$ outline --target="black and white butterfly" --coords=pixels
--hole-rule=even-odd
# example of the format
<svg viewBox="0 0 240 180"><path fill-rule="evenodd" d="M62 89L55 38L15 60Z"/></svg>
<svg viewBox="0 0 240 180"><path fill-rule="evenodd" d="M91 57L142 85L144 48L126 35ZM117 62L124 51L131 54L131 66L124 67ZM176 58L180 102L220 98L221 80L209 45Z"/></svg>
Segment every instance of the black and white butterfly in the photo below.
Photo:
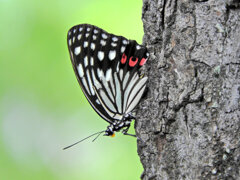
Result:
<svg viewBox="0 0 240 180"><path fill-rule="evenodd" d="M145 46L138 45L136 41L127 39L121 36L117 36L109 33L95 26L87 24L81 24L71 28L68 33L67 39L68 47L74 71L82 90L90 104L101 117L109 123L104 135L109 136L114 135L114 132L123 129L123 134L129 135L127 132L130 126L131 121L136 118L130 113L138 104L146 88L147 77L143 77L138 71L144 64L146 62L149 55Z"/></svg>

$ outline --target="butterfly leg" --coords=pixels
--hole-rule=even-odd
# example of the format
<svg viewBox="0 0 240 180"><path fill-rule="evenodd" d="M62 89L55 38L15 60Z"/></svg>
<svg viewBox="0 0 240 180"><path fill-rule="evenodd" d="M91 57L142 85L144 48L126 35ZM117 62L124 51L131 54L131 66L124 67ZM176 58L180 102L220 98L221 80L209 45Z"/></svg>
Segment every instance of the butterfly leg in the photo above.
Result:
<svg viewBox="0 0 240 180"><path fill-rule="evenodd" d="M130 134L128 132L128 131L130 127L130 123L125 130L124 128L122 132L124 135L129 135L129 136L136 137L136 135Z"/></svg>

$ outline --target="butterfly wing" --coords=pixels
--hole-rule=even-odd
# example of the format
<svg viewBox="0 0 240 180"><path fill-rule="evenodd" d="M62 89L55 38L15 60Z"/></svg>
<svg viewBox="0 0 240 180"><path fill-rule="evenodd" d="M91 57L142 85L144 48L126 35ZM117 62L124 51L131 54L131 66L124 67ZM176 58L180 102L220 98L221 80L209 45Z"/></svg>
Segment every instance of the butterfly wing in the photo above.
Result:
<svg viewBox="0 0 240 180"><path fill-rule="evenodd" d="M130 112L138 104L146 86L147 77L141 78L138 72L138 70L146 61L148 55L146 48L137 44L136 41L130 41L123 37L110 34L103 30L95 26L86 24L83 24L72 27L69 31L67 41L73 68L82 90L89 102L94 109L102 118L111 123L115 120L121 120L124 114Z"/></svg>

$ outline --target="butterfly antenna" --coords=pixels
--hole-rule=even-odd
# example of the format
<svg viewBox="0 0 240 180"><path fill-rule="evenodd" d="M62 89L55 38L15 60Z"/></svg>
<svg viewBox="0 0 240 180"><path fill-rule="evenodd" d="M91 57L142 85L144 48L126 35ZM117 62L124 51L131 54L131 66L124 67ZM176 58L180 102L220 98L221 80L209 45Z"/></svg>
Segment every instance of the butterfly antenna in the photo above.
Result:
<svg viewBox="0 0 240 180"><path fill-rule="evenodd" d="M99 132L99 134L91 141L93 142L104 132L106 131L103 131Z"/></svg>
<svg viewBox="0 0 240 180"><path fill-rule="evenodd" d="M95 133L77 142L62 149L65 150L83 141L97 134L99 134L97 136L93 141L96 139L98 139L96 138L100 136L99 135L103 133L104 132L106 132L104 131L106 130Z"/></svg>

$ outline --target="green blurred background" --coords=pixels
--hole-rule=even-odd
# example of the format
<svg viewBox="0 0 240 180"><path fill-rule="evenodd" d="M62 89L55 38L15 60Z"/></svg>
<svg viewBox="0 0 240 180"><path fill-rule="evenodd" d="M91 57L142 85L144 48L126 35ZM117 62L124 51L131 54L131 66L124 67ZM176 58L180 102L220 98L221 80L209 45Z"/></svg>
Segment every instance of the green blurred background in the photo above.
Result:
<svg viewBox="0 0 240 180"><path fill-rule="evenodd" d="M82 23L93 24L104 29L108 32L134 39L141 43L143 32L141 18L142 0L123 0L119 1L105 0L51 0L32 1L28 0L0 0L0 129L0 180L35 180L50 179L111 180L134 180L139 178L143 169L137 154L136 139L117 133L115 138L101 137L92 144L91 139L63 152L62 148L91 134L105 129L108 124L98 116L88 103L80 89L71 65L66 42L67 32L72 26ZM132 127L131 132L135 133Z"/></svg>

